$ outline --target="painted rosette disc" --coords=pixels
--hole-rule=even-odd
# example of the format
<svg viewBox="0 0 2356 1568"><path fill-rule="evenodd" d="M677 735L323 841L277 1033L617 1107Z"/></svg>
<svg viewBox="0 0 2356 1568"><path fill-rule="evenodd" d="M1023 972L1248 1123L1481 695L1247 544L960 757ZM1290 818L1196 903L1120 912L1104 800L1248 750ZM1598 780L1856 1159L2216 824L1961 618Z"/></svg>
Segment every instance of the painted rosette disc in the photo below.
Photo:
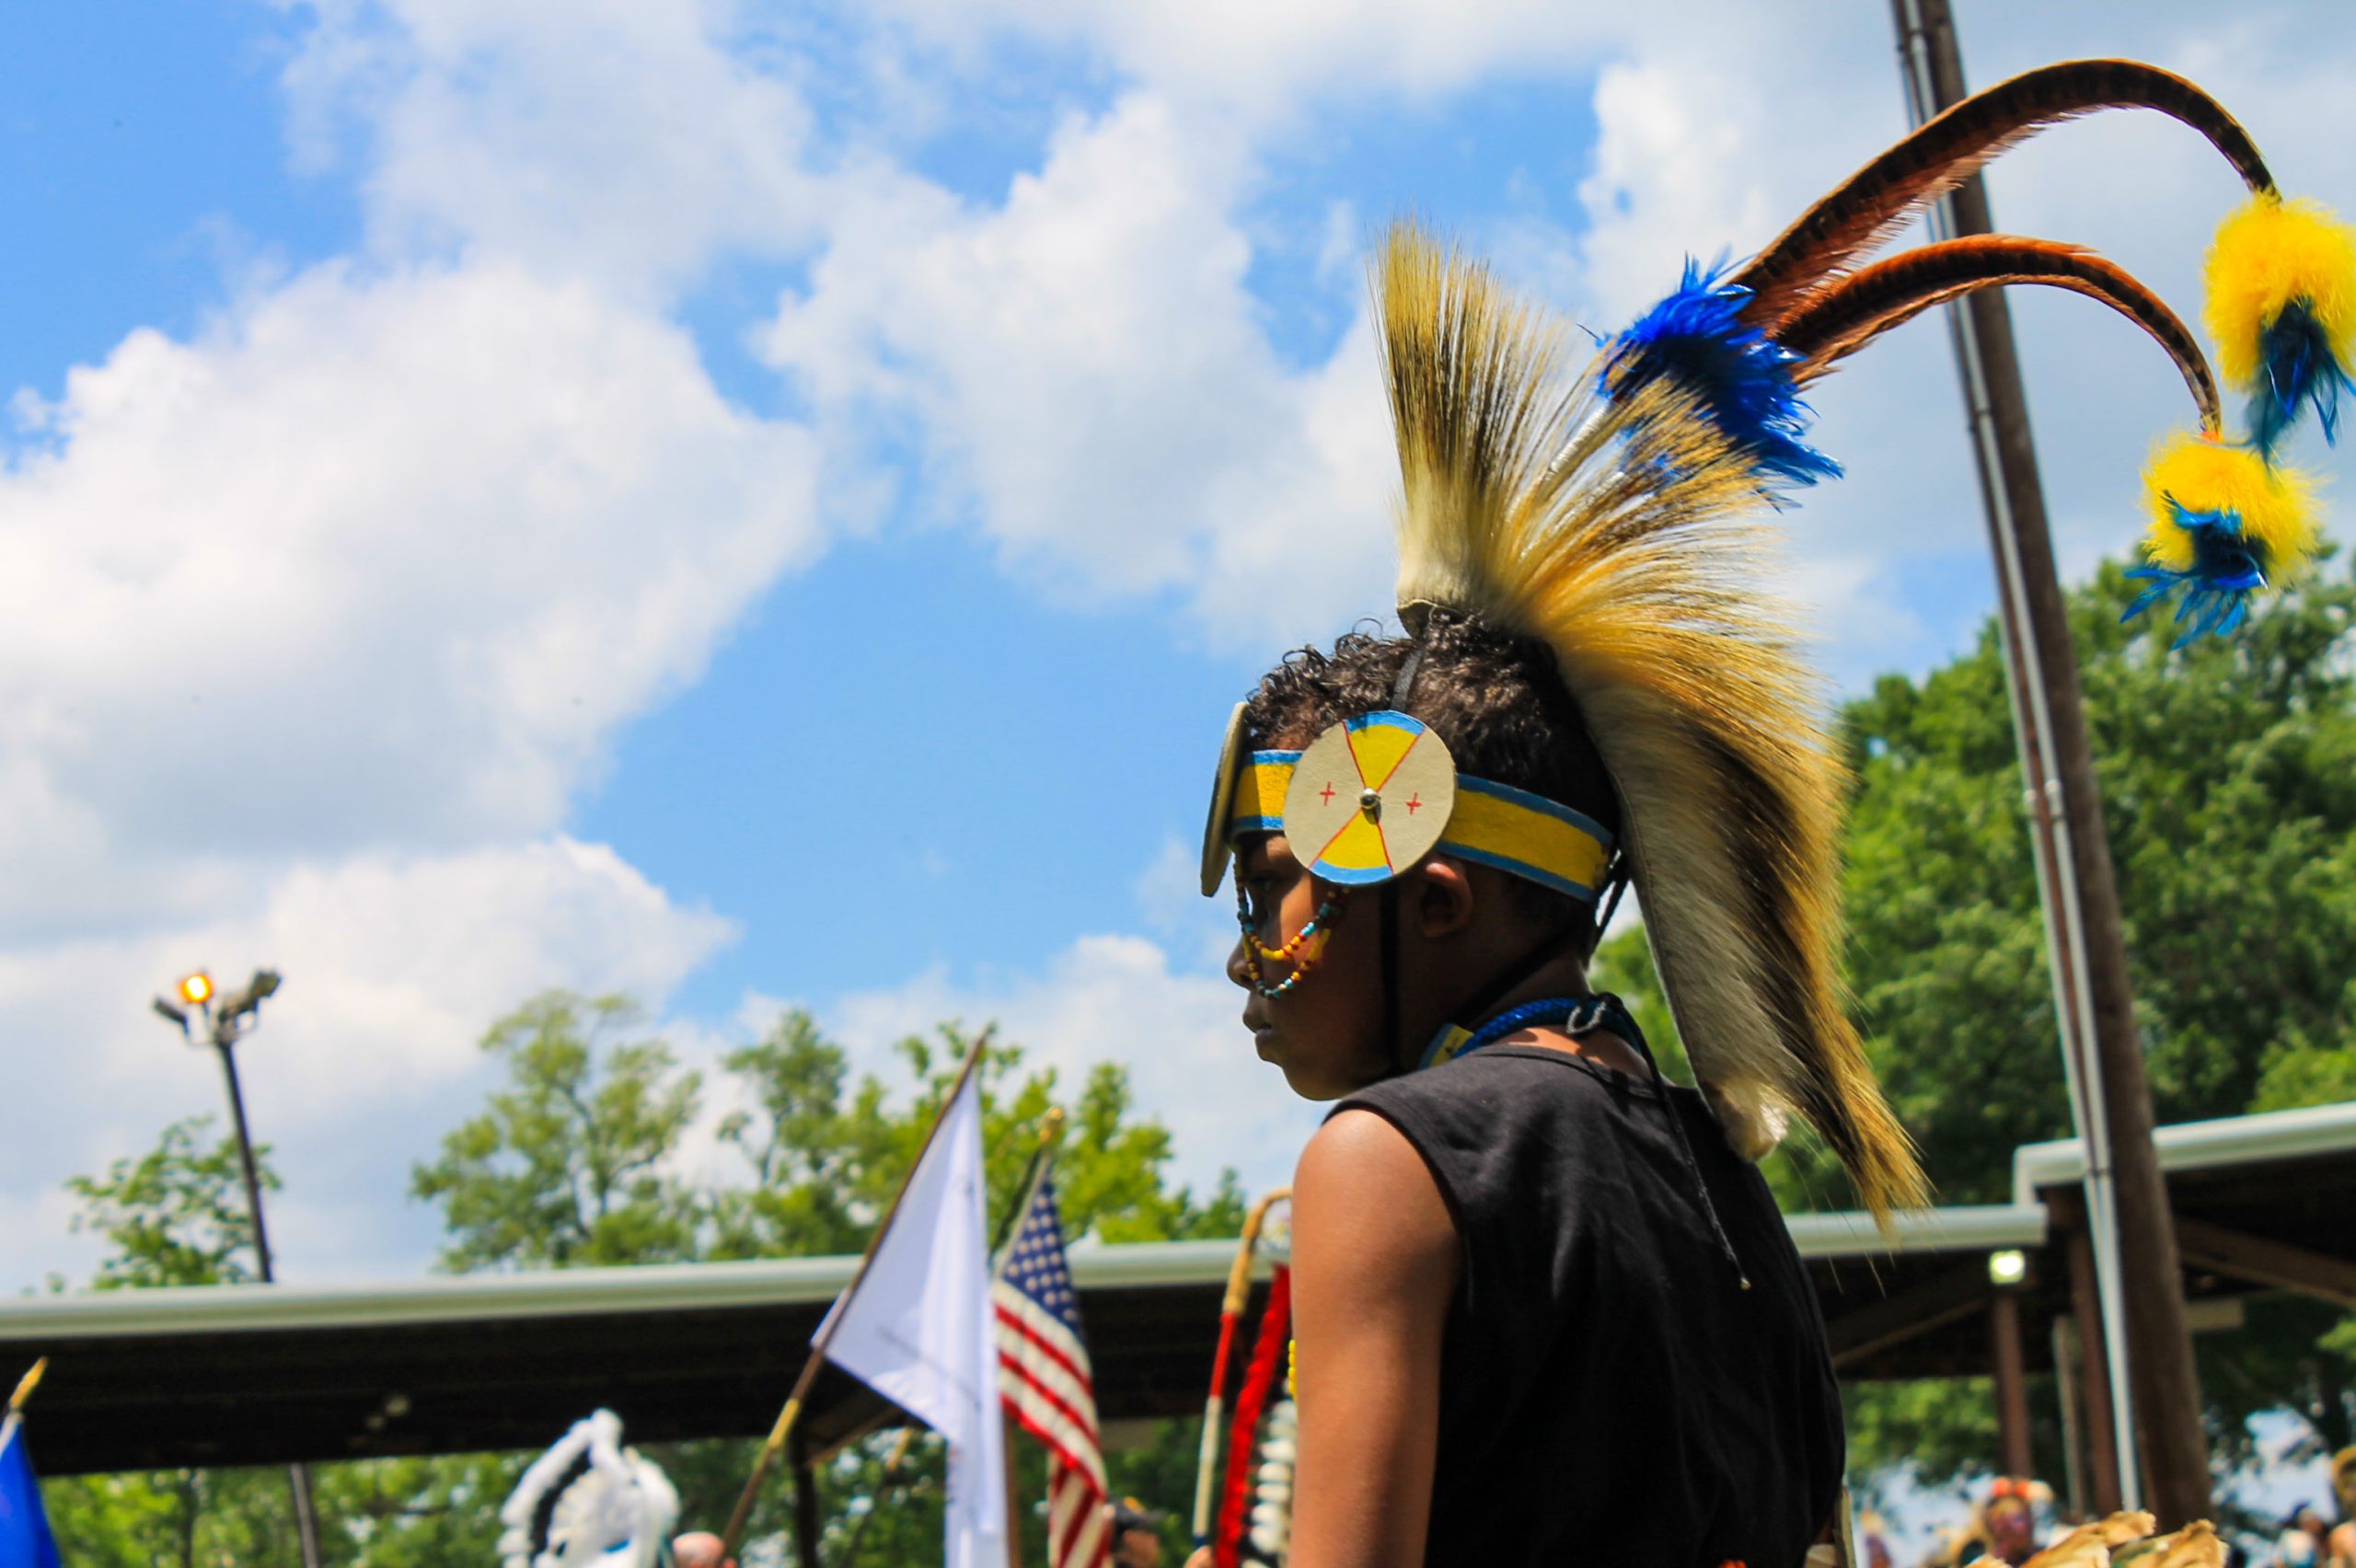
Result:
<svg viewBox="0 0 2356 1568"><path fill-rule="evenodd" d="M1437 845L1447 826L1455 799L1455 765L1444 743L1423 723L1400 712L1377 712L1329 727L1302 755L1293 773L1285 801L1285 831L1293 852L1318 877L1345 886L1385 882L1414 866Z"/></svg>

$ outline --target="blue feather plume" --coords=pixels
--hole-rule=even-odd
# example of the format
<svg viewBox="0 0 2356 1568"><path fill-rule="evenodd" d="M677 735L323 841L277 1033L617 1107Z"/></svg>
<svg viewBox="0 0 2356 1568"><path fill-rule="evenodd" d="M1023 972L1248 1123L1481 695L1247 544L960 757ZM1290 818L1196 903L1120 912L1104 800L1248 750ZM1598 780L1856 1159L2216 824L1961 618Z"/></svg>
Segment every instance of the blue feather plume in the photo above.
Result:
<svg viewBox="0 0 2356 1568"><path fill-rule="evenodd" d="M2259 453L2270 461L2277 443L2297 420L2303 406L2313 406L2327 442L2335 444L2340 391L2352 388L2348 370L2340 363L2327 332L2316 319L2307 300L2301 298L2288 303L2260 332L2259 350L2262 383L2248 409L2253 441Z"/></svg>
<svg viewBox="0 0 2356 1568"><path fill-rule="evenodd" d="M1802 440L1812 413L1799 397L1789 366L1799 358L1738 317L1752 291L1742 285L1721 282L1724 262L1706 270L1689 257L1680 287L1619 335L1600 377L1605 395L1626 395L1664 377L1697 394L1706 418L1756 465L1762 481L1806 485L1842 474L1839 465Z"/></svg>
<svg viewBox="0 0 2356 1568"><path fill-rule="evenodd" d="M2267 547L2263 541L2245 535L2239 516L2231 511L2193 512L2170 499L2176 521L2193 540L2194 557L2191 570L2181 571L2152 564L2130 571L2127 576L2151 582L2123 614L2121 620L2131 619L2150 606L2181 592L2175 621L2185 628L2170 646L2177 651L2204 635L2228 635L2238 628L2246 617L2253 594L2267 584Z"/></svg>

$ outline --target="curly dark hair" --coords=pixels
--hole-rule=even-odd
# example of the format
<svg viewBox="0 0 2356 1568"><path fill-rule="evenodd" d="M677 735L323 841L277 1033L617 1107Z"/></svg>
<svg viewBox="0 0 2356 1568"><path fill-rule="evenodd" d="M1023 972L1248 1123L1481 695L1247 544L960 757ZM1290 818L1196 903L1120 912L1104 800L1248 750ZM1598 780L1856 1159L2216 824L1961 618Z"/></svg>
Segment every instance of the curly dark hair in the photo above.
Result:
<svg viewBox="0 0 2356 1568"><path fill-rule="evenodd" d="M1357 630L1338 638L1330 653L1306 647L1294 651L1265 676L1245 705L1248 743L1257 749L1303 748L1327 727L1346 718L1396 707L1430 726L1447 744L1461 773L1523 789L1585 813L1618 839L1622 816L1616 791L1576 703L1565 686L1550 648L1535 639L1509 635L1459 612L1429 610L1419 638L1390 638ZM1592 943L1594 910L1584 903L1519 878L1508 878L1514 895L1532 921ZM1406 657L1419 648L1424 654L1408 694L1395 704L1392 694Z"/></svg>

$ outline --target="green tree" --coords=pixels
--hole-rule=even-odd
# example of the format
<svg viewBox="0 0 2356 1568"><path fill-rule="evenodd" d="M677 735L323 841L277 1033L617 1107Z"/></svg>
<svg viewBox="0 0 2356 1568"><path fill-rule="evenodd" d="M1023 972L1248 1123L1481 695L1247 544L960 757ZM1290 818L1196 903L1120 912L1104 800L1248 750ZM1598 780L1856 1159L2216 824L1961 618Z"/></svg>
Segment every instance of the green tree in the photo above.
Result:
<svg viewBox="0 0 2356 1568"><path fill-rule="evenodd" d="M2356 993L2356 690L2345 655L2356 591L2344 575L2317 576L2283 596L2235 636L2170 651L2166 622L2119 622L2136 586L2114 565L2069 597L2155 1109L2163 1124L2356 1095L2350 1053ZM1918 681L1889 675L1843 713L1843 732L1859 782L1847 843L1851 970L1878 1066L1946 1202L2001 1198L2015 1145L2067 1134L2069 1123L2025 810L1993 625L1969 653Z"/></svg>
<svg viewBox="0 0 2356 1568"><path fill-rule="evenodd" d="M194 1116L170 1124L147 1154L113 1161L104 1175L70 1177L65 1187L78 1201L71 1229L95 1234L109 1246L89 1286L96 1290L243 1283L252 1280L252 1230L234 1139L210 1139L211 1117ZM273 1559L276 1542L291 1539L292 1514L283 1470L179 1470L52 1480L44 1490L64 1561L109 1567ZM259 1179L266 1192L278 1186L266 1146L255 1149Z"/></svg>
<svg viewBox="0 0 2356 1568"><path fill-rule="evenodd" d="M90 1285L96 1289L246 1282L254 1278L252 1227L242 1183L239 1152L234 1139L208 1140L212 1117L200 1114L167 1126L155 1148L139 1158L116 1159L102 1177L75 1176L64 1184L79 1204L69 1228L99 1236L110 1248ZM269 1147L255 1147L258 1180L265 1192L277 1190L278 1179L269 1165Z"/></svg>
<svg viewBox="0 0 2356 1568"><path fill-rule="evenodd" d="M673 1172L672 1162L699 1107L699 1077L678 1071L669 1045L659 1040L611 1041L641 1021L638 1008L627 997L549 992L494 1022L481 1047L508 1068L508 1083L492 1092L487 1109L444 1137L440 1158L412 1170L411 1195L441 1205L450 1239L442 1264L456 1273L495 1267L558 1267L679 1260L695 1256L702 1218L700 1199Z"/></svg>
<svg viewBox="0 0 2356 1568"><path fill-rule="evenodd" d="M714 1255L731 1258L856 1252L914 1159L972 1039L961 1027L945 1025L936 1040L904 1038L893 1050L915 1092L900 1102L877 1075L849 1082L845 1055L799 1010L784 1014L759 1043L730 1054L722 1063L749 1103L720 1123L720 1138L743 1152L754 1173L752 1185L716 1195ZM1245 1200L1230 1175L1199 1203L1187 1187L1170 1188L1163 1173L1173 1154L1169 1133L1158 1122L1138 1119L1126 1074L1112 1063L1092 1067L1075 1096L1066 1096L1053 1069L1024 1071L1020 1045L992 1043L978 1068L992 1214L1011 1210L1039 1133L1052 1109L1063 1112L1067 1121L1056 1164L1058 1196L1068 1234L1121 1242L1236 1234Z"/></svg>

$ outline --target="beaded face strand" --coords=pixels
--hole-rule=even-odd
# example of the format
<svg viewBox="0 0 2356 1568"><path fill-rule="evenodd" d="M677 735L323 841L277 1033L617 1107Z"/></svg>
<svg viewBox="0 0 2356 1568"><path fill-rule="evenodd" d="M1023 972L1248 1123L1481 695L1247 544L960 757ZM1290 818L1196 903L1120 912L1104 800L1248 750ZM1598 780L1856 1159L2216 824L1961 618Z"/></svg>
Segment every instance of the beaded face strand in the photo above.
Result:
<svg viewBox="0 0 2356 1568"><path fill-rule="evenodd" d="M1327 944L1315 939L1330 931L1330 920L1342 905L1343 894L1339 889L1330 894L1301 929L1280 945L1272 946L1261 940L1247 893L1239 875L1236 880L1237 912L1245 949L1245 964L1255 993L1271 1000L1286 994L1322 962ZM1293 963L1291 974L1273 986L1266 983L1263 963Z"/></svg>

